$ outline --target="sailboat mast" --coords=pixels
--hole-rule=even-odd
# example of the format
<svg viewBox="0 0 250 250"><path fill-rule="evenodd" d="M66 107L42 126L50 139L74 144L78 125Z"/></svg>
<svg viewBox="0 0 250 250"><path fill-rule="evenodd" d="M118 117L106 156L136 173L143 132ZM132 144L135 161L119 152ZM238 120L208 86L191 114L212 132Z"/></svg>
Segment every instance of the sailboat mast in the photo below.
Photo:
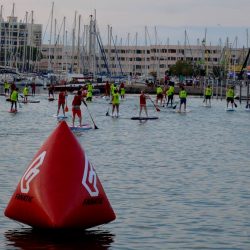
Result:
<svg viewBox="0 0 250 250"><path fill-rule="evenodd" d="M30 32L29 47L29 65L28 63L29 71L30 73L31 69L31 64L33 60L33 48L32 50L33 46L33 25L34 21L33 16L34 13L32 9L31 14L31 27Z"/></svg>
<svg viewBox="0 0 250 250"><path fill-rule="evenodd" d="M53 63L52 63L54 71L57 72L58 70L57 52L58 41L57 40L57 20L55 17L54 22L54 41L53 46L54 44L53 49L53 56L51 62L53 59Z"/></svg>
<svg viewBox="0 0 250 250"><path fill-rule="evenodd" d="M3 9L3 5L1 5L0 10L0 41L2 41L2 22L3 20L2 15ZM0 54L2 60L2 44L1 42L0 49Z"/></svg>
<svg viewBox="0 0 250 250"><path fill-rule="evenodd" d="M75 35L76 31L75 33L76 27L76 20L77 12L75 11L74 25L73 29L72 40L72 56L71 69L71 73L75 72L74 71L74 65L75 49Z"/></svg>
<svg viewBox="0 0 250 250"><path fill-rule="evenodd" d="M23 73L26 69L26 63L27 47L27 40L28 32L27 34L28 30L27 26L28 18L28 12L26 12L25 17L25 31L26 31L24 40L23 49L23 56L22 60L23 59L22 71Z"/></svg>
<svg viewBox="0 0 250 250"><path fill-rule="evenodd" d="M62 62L61 66L62 66L61 70L62 72L64 71L65 63L65 30L66 18L64 15L63 22L63 34L62 49Z"/></svg>
<svg viewBox="0 0 250 250"><path fill-rule="evenodd" d="M77 67L78 75L80 72L80 36L81 20L81 15L79 15L78 26L78 36L77 51L77 59L78 57Z"/></svg>
<svg viewBox="0 0 250 250"><path fill-rule="evenodd" d="M144 70L145 70L144 73L146 79L147 77L147 28L145 25L145 52L144 50L145 54L144 57L145 55L144 61L145 65L143 66L145 67Z"/></svg>
<svg viewBox="0 0 250 250"><path fill-rule="evenodd" d="M48 64L48 69L50 72L52 68L51 63L51 50L52 38L53 24L53 20L54 6L54 2L52 2L51 18L50 31L49 45L49 49Z"/></svg>

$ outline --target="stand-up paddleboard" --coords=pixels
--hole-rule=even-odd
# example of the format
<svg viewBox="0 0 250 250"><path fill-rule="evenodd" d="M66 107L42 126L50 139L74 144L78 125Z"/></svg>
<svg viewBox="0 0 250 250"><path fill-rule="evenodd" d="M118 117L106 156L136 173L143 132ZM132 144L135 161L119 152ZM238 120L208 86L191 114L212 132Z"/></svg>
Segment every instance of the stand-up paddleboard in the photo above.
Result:
<svg viewBox="0 0 250 250"><path fill-rule="evenodd" d="M209 108L211 108L211 105L207 104L203 104L205 105L202 105L202 107Z"/></svg>
<svg viewBox="0 0 250 250"><path fill-rule="evenodd" d="M7 112L15 114L19 111L17 110L10 110Z"/></svg>
<svg viewBox="0 0 250 250"><path fill-rule="evenodd" d="M40 101L38 100L29 100L25 101L19 101L22 103L40 103Z"/></svg>
<svg viewBox="0 0 250 250"><path fill-rule="evenodd" d="M173 106L167 105L169 106L163 105L162 107L166 109L176 109L177 105L171 105Z"/></svg>
<svg viewBox="0 0 250 250"><path fill-rule="evenodd" d="M81 127L79 126L76 127L70 126L71 131L74 132L81 132L92 129L92 126L89 124L83 124Z"/></svg>
<svg viewBox="0 0 250 250"><path fill-rule="evenodd" d="M112 115L109 117L114 118L120 118L120 115Z"/></svg>
<svg viewBox="0 0 250 250"><path fill-rule="evenodd" d="M59 115L55 114L52 116L58 119L67 119L68 117L69 116Z"/></svg>
<svg viewBox="0 0 250 250"><path fill-rule="evenodd" d="M182 110L181 111L178 109L173 111L176 113L183 114L185 114L191 112L191 110L189 109L184 110L186 111Z"/></svg>
<svg viewBox="0 0 250 250"><path fill-rule="evenodd" d="M106 100L110 100L110 97L108 96L102 96L102 98Z"/></svg>
<svg viewBox="0 0 250 250"><path fill-rule="evenodd" d="M231 107L229 107L225 109L227 110L225 111L230 112L235 111L235 109Z"/></svg>
<svg viewBox="0 0 250 250"><path fill-rule="evenodd" d="M154 116L150 117L141 117L137 116L139 117L131 117L131 120L155 120L160 118L158 117L152 117Z"/></svg>

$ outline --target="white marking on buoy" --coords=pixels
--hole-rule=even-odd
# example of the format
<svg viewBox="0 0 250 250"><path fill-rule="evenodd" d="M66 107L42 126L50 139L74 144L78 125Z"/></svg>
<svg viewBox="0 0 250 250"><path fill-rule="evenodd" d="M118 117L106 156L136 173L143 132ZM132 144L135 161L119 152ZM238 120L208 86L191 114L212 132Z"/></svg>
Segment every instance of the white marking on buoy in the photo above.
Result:
<svg viewBox="0 0 250 250"><path fill-rule="evenodd" d="M90 195L91 197L95 197L99 195L99 191L96 184L97 184L97 176L95 171L93 167L89 161L88 160L86 154L85 155L85 164L84 173L82 181L83 186L84 186Z"/></svg>
<svg viewBox="0 0 250 250"><path fill-rule="evenodd" d="M33 179L39 174L40 170L39 168L43 163L46 153L46 151L43 151L31 164L26 171L21 180L21 192L24 193L28 193L30 189L30 184Z"/></svg>

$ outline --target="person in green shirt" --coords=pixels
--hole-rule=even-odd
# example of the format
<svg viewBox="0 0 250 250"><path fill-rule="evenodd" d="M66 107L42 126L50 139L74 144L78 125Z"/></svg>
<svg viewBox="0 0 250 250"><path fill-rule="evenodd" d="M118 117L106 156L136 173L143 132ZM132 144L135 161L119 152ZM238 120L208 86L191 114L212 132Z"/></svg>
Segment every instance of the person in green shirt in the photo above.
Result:
<svg viewBox="0 0 250 250"><path fill-rule="evenodd" d="M226 92L226 97L227 105L227 109L230 102L232 107L233 109L234 101L234 94L235 96L234 92L234 88L233 86L229 86L229 87Z"/></svg>
<svg viewBox="0 0 250 250"><path fill-rule="evenodd" d="M156 91L157 96L156 97L156 105L158 105L158 100L160 100L160 105L162 105L163 97L163 90L161 86L157 86Z"/></svg>
<svg viewBox="0 0 250 250"><path fill-rule="evenodd" d="M11 103L11 107L10 112L17 112L17 108L18 94L18 88L17 88L13 90L10 97ZM14 109L12 108L15 107Z"/></svg>
<svg viewBox="0 0 250 250"><path fill-rule="evenodd" d="M117 88L116 90L115 88L114 93L112 96L112 117L114 117L114 112L116 108L117 117L119 117L119 107L120 101L119 94Z"/></svg>
<svg viewBox="0 0 250 250"><path fill-rule="evenodd" d="M187 93L183 85L180 86L179 98L180 96L180 101L179 112L181 112L182 103L184 106L184 112L186 112L186 103Z"/></svg>
<svg viewBox="0 0 250 250"><path fill-rule="evenodd" d="M28 101L28 96L29 90L27 85L26 84L23 90L24 99L24 103L27 103Z"/></svg>
<svg viewBox="0 0 250 250"><path fill-rule="evenodd" d="M10 85L6 80L4 83L4 86L5 96L9 95Z"/></svg>
<svg viewBox="0 0 250 250"><path fill-rule="evenodd" d="M211 99L212 93L212 89L210 85L208 85L205 90L205 101L204 99L206 106L208 101L209 105L210 107L211 105Z"/></svg>
<svg viewBox="0 0 250 250"><path fill-rule="evenodd" d="M175 88L174 88L173 84L171 84L168 89L166 93L167 97L167 105L166 103L167 107L170 101L170 105L173 106L173 100Z"/></svg>

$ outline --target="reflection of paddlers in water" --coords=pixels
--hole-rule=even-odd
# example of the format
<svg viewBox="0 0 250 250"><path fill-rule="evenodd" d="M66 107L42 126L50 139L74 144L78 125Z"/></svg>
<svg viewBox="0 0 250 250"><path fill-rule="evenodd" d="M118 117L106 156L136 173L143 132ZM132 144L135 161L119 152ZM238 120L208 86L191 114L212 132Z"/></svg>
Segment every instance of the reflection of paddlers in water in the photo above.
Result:
<svg viewBox="0 0 250 250"><path fill-rule="evenodd" d="M144 93L144 91L141 91L140 100L140 106L139 117L141 117L142 110L144 109L146 116L147 118L148 116L146 104L146 98L148 98Z"/></svg>
<svg viewBox="0 0 250 250"><path fill-rule="evenodd" d="M53 84L50 84L49 88L48 86L48 92L49 98L50 98L51 94L53 99L54 99L54 85Z"/></svg>

